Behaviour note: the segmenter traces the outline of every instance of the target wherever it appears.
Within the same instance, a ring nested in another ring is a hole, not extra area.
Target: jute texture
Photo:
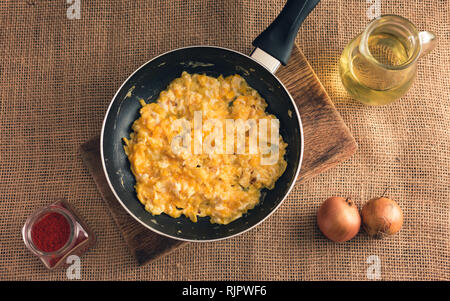
[[[368,257],[374,255],[380,259],[382,280],[450,280],[449,224],[450,116],[450,83],[449,2],[445,0],[381,1],[381,12],[398,14],[411,20],[421,30],[434,30],[439,37],[439,45],[431,54],[420,59],[416,82],[406,96],[397,102],[384,107],[368,107],[351,100],[342,87],[338,73],[338,59],[344,46],[365,27],[369,20],[366,13],[371,4],[364,0],[323,0],[301,27],[297,41],[359,144],[359,150],[351,159],[295,188],[281,208],[261,225],[241,236],[220,242],[189,244],[152,264],[142,267],[137,266],[98,192],[78,152],[79,145],[99,133],[106,108],[116,90],[132,71],[156,55],[178,47],[207,44],[226,47],[246,53],[251,51],[251,42],[275,17],[283,6],[283,0],[157,1],[93,1],[81,0],[81,19],[69,20],[66,15],[67,1],[32,0],[26,1],[2,0],[0,7],[0,280],[67,280],[65,270],[49,272],[23,245],[20,230],[27,217],[35,210],[63,196],[72,203],[98,235],[98,243],[81,260],[82,280],[223,280],[367,280]],[[388,187],[388,196],[396,200],[403,209],[406,218],[400,234],[381,240],[372,240],[362,233],[349,242],[338,244],[325,239],[316,226],[315,214],[322,201],[333,195],[351,196],[361,208],[365,201],[382,193]]]

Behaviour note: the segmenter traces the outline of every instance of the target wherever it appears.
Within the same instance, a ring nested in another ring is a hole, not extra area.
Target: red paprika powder
[[[61,214],[56,212],[52,212],[45,215],[38,221],[34,224],[31,230],[31,237],[34,244],[38,249],[44,252],[54,252],[62,248],[66,244],[69,239],[70,233],[70,225],[66,218]]]
[[[26,247],[42,261],[47,268],[53,269],[67,264],[66,259],[71,255],[81,256],[85,252],[95,243],[96,239],[95,235],[80,217],[76,214],[74,209],[65,200],[59,200],[46,207],[36,211],[26,221],[22,230],[22,234]]]

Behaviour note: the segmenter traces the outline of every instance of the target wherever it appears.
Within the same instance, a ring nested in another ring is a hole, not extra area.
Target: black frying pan
[[[288,0],[279,17],[252,43],[256,48],[250,57],[232,50],[217,47],[199,46],[182,48],[165,53],[147,62],[133,73],[120,87],[109,106],[102,128],[101,139],[101,156],[106,177],[113,192],[126,211],[144,226],[160,234],[176,239],[192,241],[207,241],[223,239],[245,232],[261,222],[277,209],[294,185],[300,169],[303,151],[303,133],[299,114],[292,98],[287,90],[274,74],[280,63],[287,64],[298,29],[303,21],[320,0]],[[166,89],[170,82],[181,75],[184,70],[190,73],[198,73],[216,77],[240,74],[252,88],[256,89],[268,104],[268,112],[275,115],[280,121],[280,133],[288,145],[285,157],[288,164],[284,173],[278,180],[273,190],[264,189],[261,194],[260,204],[240,218],[226,225],[211,224],[208,217],[201,218],[195,223],[183,216],[176,219],[164,214],[154,216],[146,211],[138,199],[134,189],[135,179],[131,171],[128,159],[124,151],[122,138],[130,136],[132,123],[139,117],[140,104],[137,100],[141,98],[149,102],[156,101],[161,91]]]

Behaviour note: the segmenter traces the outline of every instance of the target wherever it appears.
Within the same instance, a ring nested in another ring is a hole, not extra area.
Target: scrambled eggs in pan
[[[216,78],[198,74],[189,74],[184,71],[180,78],[173,80],[165,91],[161,92],[156,102],[147,104],[141,99],[140,118],[135,121],[129,139],[124,138],[125,144],[124,148],[129,160],[136,182],[135,188],[139,199],[147,211],[155,215],[165,213],[175,218],[185,215],[195,223],[198,217],[209,216],[211,223],[228,224],[258,204],[261,188],[273,189],[277,180],[285,171],[287,164],[284,158],[287,145],[278,133],[278,160],[272,165],[261,165],[261,155],[235,152],[228,154],[204,153],[196,154],[192,151],[175,153],[171,147],[171,140],[181,132],[172,126],[176,120],[183,118],[193,125],[194,112],[201,111],[203,122],[212,118],[221,120],[276,119],[274,115],[265,112],[267,104],[257,91],[251,88],[241,76],[237,75]],[[204,126],[202,140],[212,131]]]

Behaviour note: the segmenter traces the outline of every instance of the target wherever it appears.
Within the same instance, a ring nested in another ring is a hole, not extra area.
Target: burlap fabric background
[[[81,20],[68,20],[66,16],[66,0],[34,0],[24,1],[2,0],[0,4],[0,167],[0,279],[66,279],[64,270],[50,272],[25,249],[19,232],[31,212],[63,196],[74,204],[98,235],[98,243],[82,260],[82,280],[102,279],[197,280],[211,279],[280,280],[366,280],[367,256],[378,255],[381,261],[382,280],[450,280],[449,224],[450,116],[450,85],[449,0],[382,1],[382,13],[395,13],[408,18],[420,28],[435,31],[439,37],[439,45],[434,52],[420,60],[416,83],[406,96],[392,105],[381,107],[368,107],[351,100],[341,86],[337,68],[338,57],[346,43],[363,29],[368,20],[366,13],[371,4],[364,0],[323,0],[302,26],[297,40],[360,145],[355,156],[335,168],[296,187],[282,207],[259,227],[241,236],[221,242],[190,244],[150,265],[138,268],[128,250],[78,153],[79,144],[99,133],[106,108],[116,90],[133,70],[157,54],[182,46],[202,44],[219,45],[249,54],[254,37],[268,25],[282,8],[283,0],[159,1],[82,1]],[[360,207],[365,200],[381,194],[389,186],[388,195],[398,201],[405,214],[404,227],[398,235],[384,240],[371,240],[363,232],[350,242],[338,244],[325,240],[315,225],[315,214],[320,202],[332,195],[352,196]]]

